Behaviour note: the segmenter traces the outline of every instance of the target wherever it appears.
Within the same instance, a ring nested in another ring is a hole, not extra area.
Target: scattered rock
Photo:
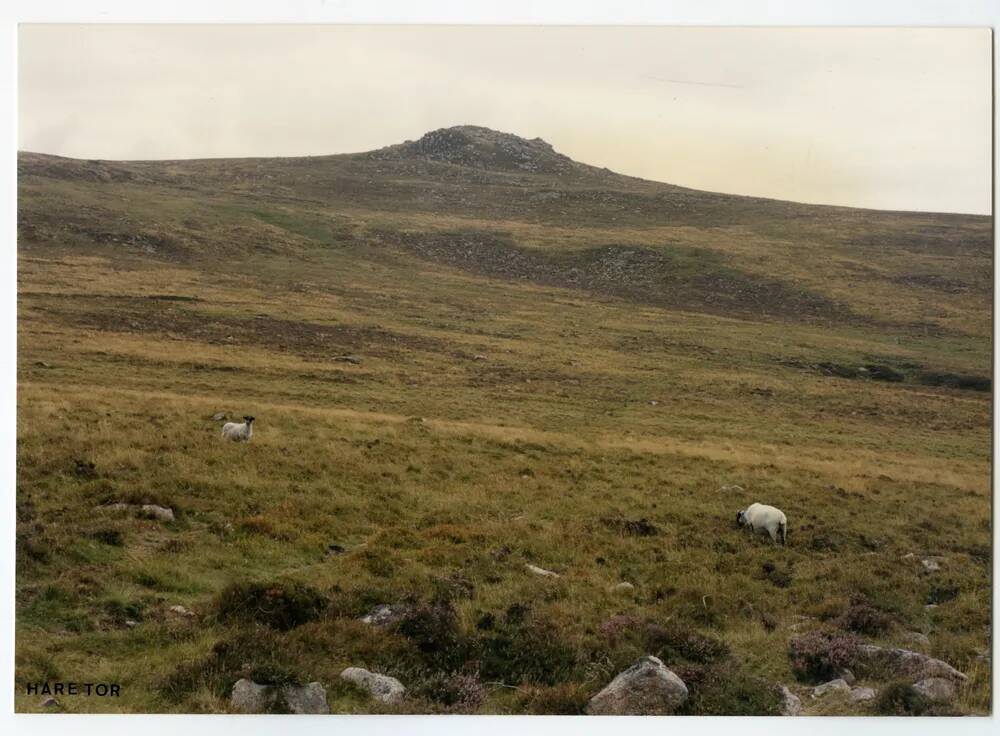
[[[910,559],[916,556],[915,553],[910,552],[903,556],[902,559]]]
[[[632,591],[636,588],[632,583],[625,581],[614,585],[609,588],[609,592],[628,592]]]
[[[46,696],[40,703],[41,707],[46,708],[51,708],[59,706],[59,701],[52,696]]]
[[[876,697],[876,693],[873,689],[866,687],[855,687],[850,690],[849,700],[855,703],[872,701]]]
[[[329,714],[330,710],[326,697],[325,688],[318,682],[311,682],[303,686],[285,686],[281,691],[285,704],[292,714]]]
[[[849,686],[853,686],[856,682],[856,678],[853,672],[849,669],[843,668],[838,674],[838,678],[844,680]]]
[[[365,669],[356,667],[351,667],[344,670],[341,674],[341,678],[366,690],[376,699],[384,703],[399,703],[405,695],[406,689],[398,679],[375,673]]]
[[[196,615],[193,612],[181,605],[173,605],[168,608],[169,611],[178,615],[188,617],[192,617]]]
[[[45,368],[47,369],[52,367],[52,365],[44,361],[39,360],[39,361],[34,362],[37,367]]]
[[[335,356],[333,360],[337,362],[343,362],[357,365],[361,363],[362,359],[359,357],[351,355]]]
[[[786,686],[782,685],[780,689],[782,698],[781,707],[781,716],[797,716],[801,714],[802,707],[800,698],[791,692]]]
[[[920,632],[910,631],[904,633],[902,636],[903,639],[912,644],[923,646],[930,646],[930,638]]]
[[[142,515],[155,519],[162,522],[173,522],[175,519],[174,513],[172,509],[152,504],[143,504],[140,510]]]
[[[241,713],[253,714],[268,713],[273,707],[276,700],[276,694],[273,689],[267,686],[258,684],[245,678],[237,681],[233,687],[230,700],[232,708]]]
[[[965,681],[967,677],[947,663],[918,652],[899,648],[885,648],[869,644],[861,644],[858,649],[858,660],[866,666],[890,672],[893,677],[907,678],[915,681],[927,678],[944,678],[954,681]]]
[[[845,680],[838,678],[815,687],[812,693],[812,698],[817,698],[822,697],[832,692],[837,693],[849,693],[851,688]]]
[[[361,622],[378,627],[388,626],[403,618],[409,610],[406,605],[400,605],[381,604],[376,606],[366,615],[361,618]]]
[[[129,628],[133,628],[137,626],[138,626],[138,622],[134,620],[128,619],[125,622],[125,626]]]
[[[650,406],[656,406],[660,403],[659,402],[655,400],[648,401]]]
[[[734,484],[730,485],[729,484],[721,486],[720,491],[730,493],[741,493],[745,492],[743,487]]]
[[[526,563],[525,567],[531,572],[538,575],[548,577],[560,577],[559,574],[552,571],[541,568],[530,563]]]
[[[592,698],[586,707],[586,712],[591,715],[659,715],[671,713],[688,698],[688,690],[683,681],[656,657],[646,656],[618,675],[603,689]]]
[[[244,678],[237,681],[233,687],[230,700],[232,708],[238,712],[250,714],[272,713],[279,710],[279,706],[293,714],[329,714],[325,688],[319,682],[312,682],[302,686],[285,685],[279,688],[271,685],[263,685]]]
[[[222,421],[228,419],[228,414],[225,412],[218,412],[212,416],[212,421]]]
[[[940,570],[940,563],[936,560],[932,558],[928,558],[921,560],[921,562],[925,569],[931,572],[935,572]]]
[[[344,554],[346,550],[341,544],[332,543],[327,546],[326,551],[327,556]]]
[[[940,677],[929,677],[916,682],[913,686],[915,690],[932,702],[946,702],[952,700],[955,695],[955,687],[952,681],[948,679]]]
[[[485,355],[477,354],[472,357],[473,362],[474,361],[484,361],[488,359]]]

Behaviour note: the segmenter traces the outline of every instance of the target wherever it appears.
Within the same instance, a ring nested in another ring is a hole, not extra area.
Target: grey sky
[[[390,26],[25,26],[19,33],[19,149],[86,158],[170,158],[323,154],[366,150],[418,137],[430,128],[474,123],[551,142],[557,150],[578,160],[633,175],[704,189],[804,201],[872,207],[986,213],[990,211],[991,58],[987,29],[822,29]]]

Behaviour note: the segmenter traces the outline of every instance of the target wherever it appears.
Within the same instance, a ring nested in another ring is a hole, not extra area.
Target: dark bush
[[[131,619],[137,621],[142,620],[144,607],[142,603],[134,601],[125,602],[117,599],[113,599],[105,602],[104,607],[106,613],[113,622],[120,625]]]
[[[447,674],[440,672],[435,672],[420,683],[412,690],[416,696],[432,701],[442,707],[445,712],[454,713],[467,713],[475,711],[485,699],[487,693],[483,683],[474,674],[462,673]]]
[[[111,546],[123,546],[124,542],[124,536],[121,530],[109,527],[99,529],[92,532],[90,536],[94,539],[104,544]]]
[[[896,681],[885,686],[876,699],[875,706],[876,711],[882,715],[899,716],[917,716],[925,714],[931,707],[930,701],[906,681]]]
[[[395,626],[396,631],[409,639],[417,648],[428,664],[439,669],[453,669],[460,665],[464,658],[467,648],[459,630],[457,615],[450,603],[419,604],[411,606]]]
[[[273,582],[269,583],[233,583],[219,594],[216,604],[216,609],[220,619],[237,623],[258,623],[280,630],[285,631],[318,618],[327,607],[329,601],[314,588],[295,582]]]
[[[600,520],[604,525],[616,531],[623,536],[638,536],[643,537],[656,535],[660,532],[656,526],[645,518],[635,519],[635,520],[618,517],[605,517]]]
[[[831,679],[842,669],[851,665],[856,658],[859,644],[858,639],[851,634],[832,631],[816,630],[794,638],[790,641],[788,653],[792,669],[799,678],[816,681]]]
[[[841,628],[851,632],[873,636],[881,634],[889,630],[893,623],[892,617],[870,603],[866,596],[857,594],[852,597],[846,610],[837,620],[837,625]]]
[[[781,693],[776,686],[758,677],[747,674],[732,659],[709,665],[694,665],[679,667],[675,671],[689,687],[689,697],[678,713],[689,715],[728,715],[732,716],[769,715],[779,715],[781,708]]]
[[[960,587],[954,582],[949,581],[945,582],[936,582],[931,585],[926,598],[926,604],[941,604],[955,599],[960,594]]]
[[[892,382],[903,382],[905,377],[903,374],[887,366],[874,364],[868,364],[865,366],[868,375],[871,379],[876,380]]]
[[[730,652],[728,645],[723,641],[672,622],[664,626],[649,623],[644,629],[644,644],[647,651],[668,663],[680,660],[699,663],[708,663],[727,657]]]
[[[762,564],[762,572],[765,579],[778,588],[786,588],[792,583],[792,576],[789,571],[779,568],[772,562],[767,561]]]
[[[553,685],[568,679],[578,662],[577,652],[569,643],[565,642],[554,625],[540,622],[525,622],[514,625],[509,623],[490,632],[481,634],[473,644],[471,655],[478,663],[480,675],[487,680],[494,680],[513,685],[528,683]]]
[[[991,390],[991,379],[985,376],[956,374],[939,372],[925,372],[920,375],[919,382],[926,385],[987,392]]]
[[[280,685],[290,684],[299,685],[308,679],[300,676],[295,667],[292,653],[278,635],[266,629],[240,632],[227,639],[217,642],[204,657],[182,663],[171,673],[159,683],[159,690],[170,700],[176,702],[202,687],[206,687],[219,697],[227,696],[238,679],[247,678],[261,684]]]

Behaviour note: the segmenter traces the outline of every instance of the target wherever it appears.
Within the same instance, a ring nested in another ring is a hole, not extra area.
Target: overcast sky
[[[991,60],[989,31],[982,29],[811,29],[368,26],[22,26],[19,35],[19,149],[84,158],[132,159],[323,154],[368,150],[418,137],[430,129],[459,124],[482,125],[531,138],[538,135],[572,158],[619,172],[702,189],[812,202],[883,208],[988,213],[990,209]]]

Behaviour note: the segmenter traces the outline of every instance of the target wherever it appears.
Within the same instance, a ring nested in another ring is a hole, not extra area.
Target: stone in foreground
[[[850,694],[849,698],[851,702],[857,703],[862,702],[867,702],[875,699],[876,693],[872,688],[864,687],[855,687],[850,690]]]
[[[781,702],[781,716],[797,716],[801,714],[802,707],[800,698],[794,694],[785,686],[781,686],[780,690],[782,699]]]
[[[318,682],[312,682],[302,686],[284,686],[279,689],[273,686],[259,684],[247,679],[241,679],[234,684],[231,696],[232,709],[240,713],[253,714],[273,713],[286,710],[292,714],[329,714],[325,688]]]
[[[940,677],[930,677],[919,681],[913,685],[915,690],[932,702],[947,702],[953,699],[955,695],[955,687],[952,681],[948,679]]]
[[[341,678],[358,686],[368,691],[375,699],[388,704],[399,703],[405,695],[406,689],[398,679],[388,676],[371,672],[365,669],[357,667],[350,667],[341,672]]]
[[[530,563],[526,563],[525,566],[529,571],[537,575],[547,577],[560,577],[558,573],[539,567]]]
[[[845,693],[850,692],[850,686],[843,678],[838,678],[815,687],[812,693],[812,698],[818,698],[831,693]]]
[[[914,651],[896,648],[885,648],[869,644],[863,644],[858,649],[859,660],[867,667],[885,671],[892,677],[909,678],[912,682],[929,678],[944,678],[956,682],[963,682],[967,679],[966,675],[960,672],[945,662]]]
[[[318,682],[311,682],[301,687],[287,686],[282,689],[282,695],[289,712],[293,714],[329,714],[330,710],[327,702],[325,688]]]
[[[230,700],[233,710],[242,713],[253,714],[268,713],[274,706],[276,698],[273,688],[259,684],[245,678],[237,681],[233,687]]]
[[[403,605],[380,604],[376,606],[366,615],[361,618],[360,621],[367,624],[379,627],[388,626],[398,621],[404,617],[409,609]]]
[[[164,522],[172,522],[176,519],[172,509],[152,504],[145,504],[140,507],[142,515]]]
[[[585,711],[590,715],[662,715],[671,713],[684,703],[688,696],[688,690],[683,681],[656,657],[648,656],[642,658],[634,665],[621,673],[589,701]]]

